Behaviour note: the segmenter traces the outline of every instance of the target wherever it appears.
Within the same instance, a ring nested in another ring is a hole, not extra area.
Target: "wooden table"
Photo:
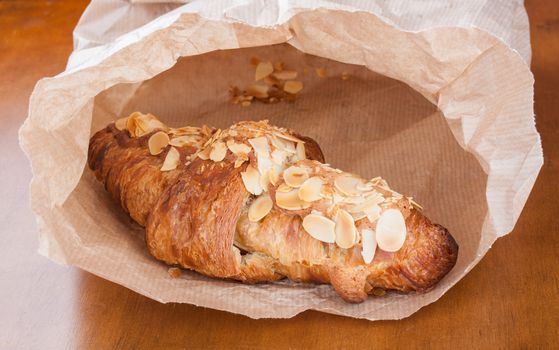
[[[315,312],[305,312],[288,320],[253,320],[246,317],[188,305],[164,305],[139,295],[127,289],[72,267],[59,266],[38,255],[36,226],[27,201],[30,172],[28,163],[17,145],[17,131],[26,116],[29,96],[36,81],[42,77],[55,75],[64,69],[66,60],[72,49],[72,30],[88,1],[0,0],[0,150],[0,222],[4,223],[0,231],[0,349],[54,349],[69,348],[90,349],[123,348],[127,349],[188,348],[320,348],[492,348],[559,348],[559,195],[559,2],[555,0],[526,0],[531,23],[533,54],[532,69],[535,75],[535,108],[538,128],[543,138],[545,164],[526,206],[513,232],[496,243],[479,265],[437,302],[402,321],[374,322],[344,318]]]

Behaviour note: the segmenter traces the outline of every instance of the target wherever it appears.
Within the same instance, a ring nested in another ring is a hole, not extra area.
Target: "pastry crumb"
[[[168,269],[168,271],[169,275],[173,278],[179,278],[182,274],[182,272],[180,268],[174,267],[172,267]]]

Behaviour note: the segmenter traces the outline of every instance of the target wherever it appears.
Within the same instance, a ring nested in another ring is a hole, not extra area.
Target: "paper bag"
[[[520,1],[439,2],[435,1],[350,2],[304,1],[197,1],[187,4],[137,4],[122,1],[93,1],[75,31],[76,48],[64,73],[39,81],[31,97],[29,115],[20,132],[20,142],[32,164],[31,203],[40,231],[40,253],[60,263],[74,265],[159,301],[189,303],[255,317],[289,317],[308,309],[371,320],[404,318],[440,297],[481,259],[497,238],[511,232],[530,192],[543,161],[540,139],[533,121],[533,78],[528,67],[530,57],[526,16]],[[141,230],[114,204],[86,166],[89,136],[114,119],[137,110],[153,113],[172,126],[207,124],[224,128],[239,120],[269,119],[273,124],[289,127],[318,140],[330,165],[368,177],[382,176],[397,191],[410,195],[425,207],[426,216],[448,228],[461,246],[457,265],[430,293],[406,295],[391,293],[356,305],[343,302],[328,285],[295,284],[288,281],[251,285],[208,278],[191,271],[176,280],[167,275],[167,267],[148,255]],[[256,104],[244,108],[228,102],[229,85],[244,86],[254,78],[250,57],[280,62],[299,72],[305,87],[294,103]],[[326,77],[317,75],[316,69],[326,72]]]

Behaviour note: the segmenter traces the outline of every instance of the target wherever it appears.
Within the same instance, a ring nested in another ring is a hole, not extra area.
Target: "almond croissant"
[[[393,290],[404,292],[429,290],[452,269],[457,259],[458,247],[454,239],[444,227],[432,223],[417,209],[418,205],[409,198],[391,190],[383,179],[377,178],[368,181],[325,165],[322,153],[316,141],[285,129],[269,125],[267,121],[238,123],[224,130],[201,127],[169,128],[152,115],[135,112],[127,118],[120,119],[95,134],[90,140],[88,164],[111,195],[135,221],[146,229],[146,241],[149,251],[156,259],[213,277],[232,279],[250,283],[279,280],[286,277],[293,281],[316,283],[330,283],[343,299],[350,302],[362,302],[370,294]]]

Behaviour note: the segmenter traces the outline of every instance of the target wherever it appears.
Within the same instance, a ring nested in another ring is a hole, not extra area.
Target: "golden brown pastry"
[[[271,126],[266,121],[238,123],[223,131],[205,127],[169,128],[151,115],[136,112],[96,133],[90,140],[88,163],[107,190],[131,217],[146,229],[146,242],[150,253],[159,260],[213,277],[232,279],[250,283],[279,280],[286,277],[293,281],[330,284],[345,301],[362,302],[370,294],[378,294],[388,290],[405,292],[429,290],[450,271],[457,259],[458,246],[447,230],[424,217],[412,200],[395,192],[380,177],[367,181],[324,164],[322,152],[315,141],[288,130]]]

